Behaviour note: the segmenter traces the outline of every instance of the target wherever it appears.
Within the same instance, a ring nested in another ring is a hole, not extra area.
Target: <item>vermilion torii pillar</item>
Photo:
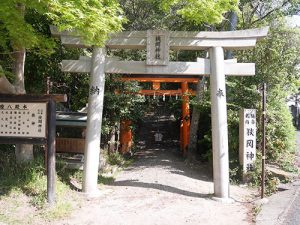
[[[229,173],[227,117],[225,80],[225,75],[244,76],[255,75],[255,63],[237,63],[236,60],[224,60],[224,50],[239,50],[253,48],[258,40],[264,38],[268,32],[268,26],[267,28],[221,32],[201,32],[161,31],[143,31],[123,32],[112,36],[106,43],[106,48],[111,49],[147,49],[147,61],[122,61],[106,58],[105,62],[100,63],[102,68],[105,73],[130,74],[158,76],[178,76],[182,77],[189,76],[210,76],[211,81],[212,125],[213,156],[214,198],[223,202],[230,200],[229,191]],[[209,51],[210,59],[197,59],[197,62],[169,62],[169,49],[174,50],[202,50]],[[62,65],[62,70],[69,72],[84,72],[89,73],[94,70],[95,65],[95,60],[84,57],[78,60],[63,60]],[[85,45],[79,37],[67,32],[58,33],[56,29],[52,29],[52,35],[61,36],[62,44],[72,47],[91,47]],[[97,178],[98,174],[95,169],[88,170],[89,167],[84,167],[87,169],[83,172],[91,179],[83,181],[90,184],[86,192],[95,190],[97,186]],[[100,143],[98,135],[91,135],[93,143]],[[86,144],[86,153],[93,152],[91,145]],[[92,132],[101,132],[93,130],[92,123],[86,128]],[[95,105],[102,104],[99,98],[95,98]],[[93,117],[94,115],[101,112],[92,111],[89,116]],[[105,56],[101,52],[101,58]],[[86,160],[92,159],[92,157],[88,157]],[[90,161],[96,163],[94,159]],[[84,162],[87,164],[91,162]]]
[[[190,113],[189,109],[188,82],[183,82],[181,83],[182,95],[182,134],[181,143],[183,151],[183,155],[186,156],[189,143],[190,124]]]

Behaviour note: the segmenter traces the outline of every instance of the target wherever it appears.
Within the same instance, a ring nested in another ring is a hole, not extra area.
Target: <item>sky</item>
[[[300,27],[300,16],[299,15],[295,15],[293,16],[288,18],[288,20],[290,24],[292,27],[296,27],[296,26]]]

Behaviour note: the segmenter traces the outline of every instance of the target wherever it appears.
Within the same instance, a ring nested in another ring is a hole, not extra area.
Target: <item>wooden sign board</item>
[[[38,138],[46,138],[46,132],[47,110],[47,103],[40,103],[18,102],[0,102],[0,136],[5,137],[15,137]]]
[[[49,204],[51,205],[55,203],[55,151],[56,119],[56,107],[55,101],[65,102],[67,100],[65,95],[22,95],[0,94],[0,144],[41,144],[46,145],[47,159],[47,199]]]

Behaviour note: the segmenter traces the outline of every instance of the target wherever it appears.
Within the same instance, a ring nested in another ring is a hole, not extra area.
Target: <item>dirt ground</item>
[[[133,164],[117,176],[115,181],[108,185],[101,186],[101,196],[91,199],[87,199],[82,202],[80,209],[74,211],[70,217],[56,222],[52,221],[51,224],[88,225],[96,224],[111,225],[178,225],[185,224],[226,225],[240,225],[253,224],[252,205],[251,201],[253,198],[255,191],[237,186],[230,186],[231,197],[235,202],[226,204],[215,201],[211,199],[213,191],[213,184],[210,174],[211,169],[206,165],[193,166],[187,165],[177,150],[170,148],[162,149],[162,146],[154,146],[153,148],[139,151],[136,155],[137,159]]]

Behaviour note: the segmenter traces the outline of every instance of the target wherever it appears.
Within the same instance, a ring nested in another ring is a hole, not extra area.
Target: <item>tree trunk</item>
[[[116,140],[116,134],[115,136],[116,130],[116,126],[114,126],[116,125],[112,126],[112,128],[110,132],[110,136],[109,147],[108,152],[109,154],[114,153],[115,153],[116,149],[116,144],[115,146]]]
[[[194,106],[193,109],[192,113],[192,117],[190,129],[190,140],[187,158],[189,162],[191,162],[195,160],[196,153],[197,147],[197,140],[198,134],[197,136],[199,122],[200,114],[200,112],[198,108]],[[203,99],[204,90],[205,84],[205,77],[203,77],[201,81],[199,80],[197,84],[196,97],[197,102],[201,102]]]
[[[16,93],[19,94],[25,94],[24,76],[24,72],[25,60],[26,52],[25,48],[21,47],[22,48],[16,48],[14,49],[15,53],[13,54],[14,58],[14,72],[16,77],[15,78],[15,83]],[[17,144],[15,148],[15,153],[17,161],[18,162],[28,162],[33,160],[33,145],[29,144]]]
[[[14,68],[15,80],[14,85],[16,89],[16,93],[19,94],[25,94],[26,92],[25,93],[24,75],[25,59],[26,55],[26,51],[24,47],[16,47],[15,46],[13,55],[14,61]]]
[[[33,145],[31,144],[16,144],[15,151],[16,159],[18,163],[24,163],[32,161],[34,157],[33,156]]]
[[[120,121],[119,119],[116,123],[116,150],[118,151],[119,150],[120,142]]]

